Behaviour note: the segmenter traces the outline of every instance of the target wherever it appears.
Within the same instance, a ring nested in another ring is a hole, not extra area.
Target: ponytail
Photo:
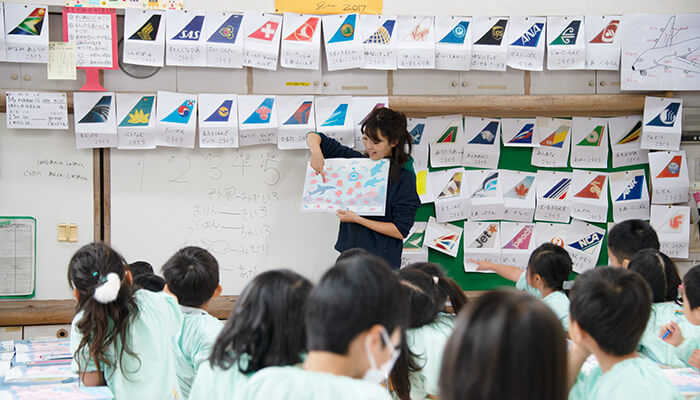
[[[450,278],[436,276],[438,281],[438,285],[440,292],[446,294],[446,295],[450,302],[454,311],[454,314],[458,314],[462,308],[467,304],[467,298],[464,292],[454,280]]]
[[[390,374],[389,378],[391,385],[391,389],[396,395],[399,400],[411,400],[410,393],[411,389],[410,378],[410,373],[421,371],[422,367],[416,362],[417,355],[411,351],[406,342],[406,336],[404,331],[403,333],[400,348],[401,352]]]

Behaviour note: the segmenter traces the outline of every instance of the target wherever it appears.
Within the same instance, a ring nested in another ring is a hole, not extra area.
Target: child
[[[341,252],[354,247],[362,248],[373,254],[383,257],[393,269],[400,269],[403,240],[408,234],[414,223],[416,212],[421,203],[416,190],[416,178],[412,168],[412,160],[410,156],[413,139],[407,130],[407,122],[404,114],[387,108],[376,108],[371,112],[362,125],[363,141],[367,154],[346,147],[321,133],[313,132],[307,135],[307,142],[311,155],[310,165],[322,178],[325,183],[324,158],[360,158],[367,157],[375,161],[389,158],[390,166],[386,198],[386,211],[384,216],[370,217],[362,217],[350,210],[338,210],[337,214],[341,222],[335,249]]]
[[[513,289],[489,291],[475,299],[458,317],[455,329],[445,348],[440,383],[440,400],[565,400],[567,396],[566,377],[566,340],[561,325],[551,310],[534,297]]]
[[[271,367],[258,372],[250,379],[242,392],[237,392],[235,400],[297,399],[314,400],[356,400],[390,400],[389,392],[378,384],[387,378],[399,353],[400,340],[408,317],[405,297],[397,277],[383,260],[375,256],[356,256],[337,263],[323,275],[319,284],[312,289],[307,305],[305,320],[309,354],[301,366]]]
[[[117,399],[179,399],[179,393],[175,365],[175,355],[177,351],[177,339],[181,330],[182,318],[175,298],[165,293],[155,293],[145,290],[134,291],[131,282],[132,278],[123,257],[104,243],[93,243],[84,246],[75,253],[69,262],[68,281],[78,302],[77,311],[71,326],[70,344],[73,355],[72,370],[78,374],[85,385],[94,386],[107,384]]]
[[[300,363],[306,350],[306,338],[303,320],[308,295],[312,287],[311,283],[303,277],[291,271],[285,270],[274,270],[259,274],[246,286],[237,301],[225,326],[216,341],[209,361],[200,366],[190,392],[190,399],[232,399],[255,372],[268,366],[293,365]]]
[[[683,399],[678,390],[652,361],[639,356],[636,349],[651,311],[651,290],[640,274],[620,268],[599,267],[588,271],[578,277],[570,294],[571,301],[569,334],[573,341],[569,354],[569,382],[572,387],[569,400],[624,399]],[[582,365],[591,353],[595,355],[600,364],[589,373],[579,373]]]
[[[351,248],[349,249],[344,251],[336,258],[336,262],[339,262],[343,260],[348,258],[353,257],[360,255],[369,255],[370,253],[366,250],[362,248]]]
[[[660,246],[657,234],[651,225],[647,222],[642,220],[635,219],[623,221],[614,225],[607,234],[607,247],[609,258],[610,266],[626,268],[630,260],[634,254],[641,250],[649,248],[659,250]]]
[[[398,271],[399,280],[407,292],[409,308],[409,328],[406,332],[404,345],[396,365],[391,374],[391,381],[394,391],[400,399],[425,399],[429,396],[439,396],[439,381],[441,361],[444,347],[453,330],[455,316],[467,302],[467,297],[455,281],[447,277],[439,265],[431,263],[415,263]],[[448,298],[452,305],[453,313],[446,313],[445,305]]]
[[[663,340],[676,347],[676,356],[687,365],[700,370],[700,335],[685,339],[680,327],[677,323],[673,321],[663,326],[659,333]],[[700,324],[700,264],[689,270],[684,276],[682,289],[683,299],[683,311],[687,321],[696,326]]]
[[[568,253],[562,248],[550,243],[544,243],[534,250],[530,256],[528,262],[527,270],[523,271],[518,267],[492,263],[488,261],[471,260],[469,261],[478,264],[477,271],[492,271],[509,280],[516,282],[516,289],[524,290],[533,295],[540,298],[552,309],[566,331],[568,331],[569,300],[564,292],[564,285],[572,271],[572,261]]]
[[[209,358],[216,339],[224,324],[220,321],[206,312],[207,308],[212,299],[220,295],[222,289],[219,283],[219,271],[218,262],[207,250],[197,247],[184,247],[178,251],[166,261],[162,269],[166,284],[165,290],[177,297],[184,319],[179,344],[182,353],[178,354],[176,368],[181,392],[185,398],[189,397],[190,388],[200,365]]]
[[[154,274],[154,271],[150,263],[143,261],[137,261],[130,264],[128,268],[132,275],[134,288],[142,288],[150,291],[157,292],[162,291],[165,285],[165,280],[162,278]]]
[[[654,249],[645,249],[636,253],[629,262],[628,269],[639,273],[650,286],[652,294],[652,310],[645,330],[639,344],[639,352],[656,362],[681,367],[685,364],[676,357],[674,347],[660,339],[657,334],[664,324],[677,319],[687,332],[691,329],[689,324],[682,315],[682,307],[677,303],[678,295],[678,287],[681,281],[674,262],[667,256]]]

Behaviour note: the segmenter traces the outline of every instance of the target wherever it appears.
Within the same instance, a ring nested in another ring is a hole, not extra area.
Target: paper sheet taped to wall
[[[33,296],[35,287],[36,243],[36,220],[31,217],[0,217],[0,296]]]

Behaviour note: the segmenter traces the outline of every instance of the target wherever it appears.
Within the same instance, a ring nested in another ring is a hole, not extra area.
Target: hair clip
[[[434,285],[438,285],[439,281],[439,277],[438,276],[434,276],[432,277],[433,279]]]
[[[568,290],[572,289],[575,281],[571,280],[567,280],[569,281],[564,281],[562,286],[563,288],[563,290]]]

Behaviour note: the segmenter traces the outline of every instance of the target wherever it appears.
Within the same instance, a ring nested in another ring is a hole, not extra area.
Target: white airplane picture
[[[669,19],[669,20],[657,39],[653,48],[644,51],[636,58],[631,67],[633,71],[639,72],[641,76],[646,76],[648,71],[655,68],[674,69],[681,70],[686,74],[691,72],[700,73],[700,62],[688,59],[688,56],[692,54],[696,51],[700,50],[700,37],[688,39],[680,42],[674,43],[674,31],[675,15]]]

